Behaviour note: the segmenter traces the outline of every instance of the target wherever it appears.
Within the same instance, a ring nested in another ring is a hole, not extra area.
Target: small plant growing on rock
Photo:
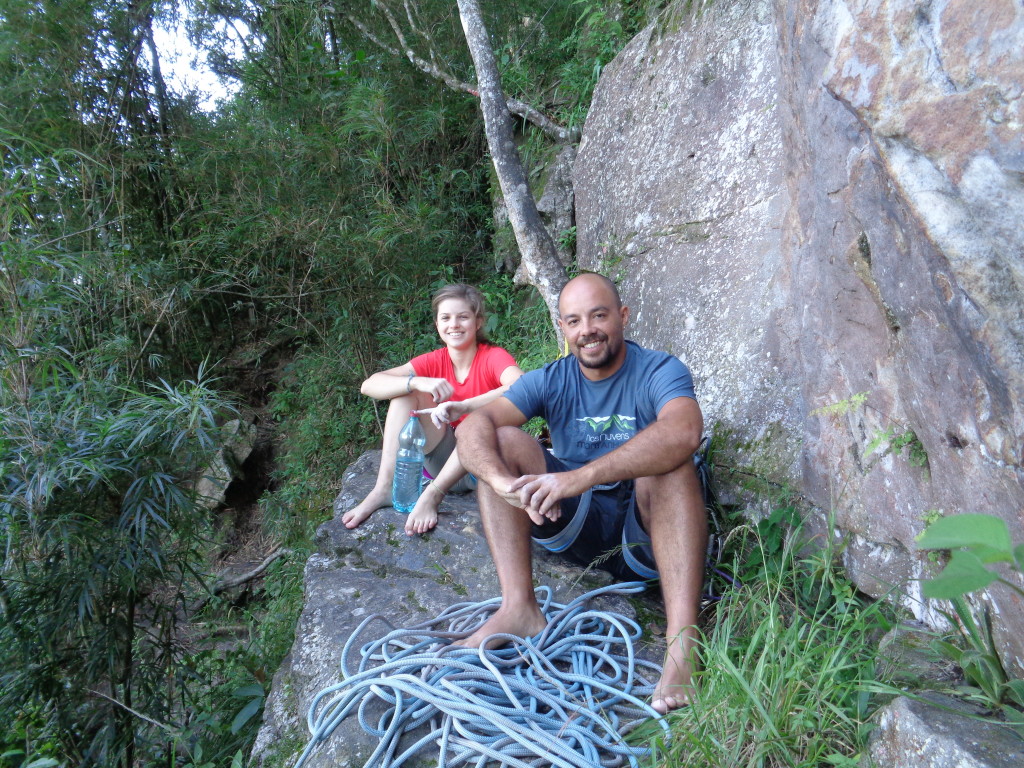
[[[952,613],[943,613],[959,633],[962,646],[943,640],[936,640],[933,646],[942,655],[957,664],[973,687],[969,697],[1000,713],[1020,731],[1024,725],[1024,680],[1009,678],[996,650],[988,608],[975,608],[966,601],[965,595],[1000,582],[1024,598],[1024,590],[990,566],[1005,564],[1018,573],[1024,573],[1024,544],[1013,546],[1007,524],[1001,519],[987,514],[961,514],[935,520],[917,539],[922,550],[951,550],[949,561],[939,575],[922,583],[924,597],[951,601]]]
[[[867,402],[868,391],[857,393],[846,399],[812,410],[810,415],[829,417],[837,420],[843,416],[859,413],[863,408],[873,410],[882,420],[884,425],[875,429],[869,441],[864,447],[864,456],[875,455],[865,468],[865,472],[871,469],[879,459],[889,454],[899,455],[905,452],[910,465],[924,469],[925,473],[929,472],[928,454],[919,437],[909,425],[882,413]]]

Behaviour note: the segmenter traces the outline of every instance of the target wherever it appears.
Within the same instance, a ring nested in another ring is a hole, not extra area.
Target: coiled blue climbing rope
[[[643,632],[635,621],[614,612],[592,610],[589,606],[596,596],[636,594],[646,587],[639,581],[596,589],[564,605],[553,601],[550,587],[535,590],[548,625],[537,637],[525,639],[509,635],[492,636],[510,641],[508,646],[490,650],[463,648],[450,643],[471,634],[500,607],[500,599],[455,604],[434,618],[407,628],[393,629],[381,616],[368,616],[353,633],[342,651],[342,681],[319,692],[310,705],[307,722],[312,737],[295,765],[299,768],[344,719],[354,714],[365,731],[380,739],[365,768],[397,768],[420,752],[437,749],[439,768],[495,764],[512,768],[593,768],[601,766],[637,765],[650,749],[628,744],[623,737],[639,723],[654,717],[668,739],[668,724],[646,703],[662,670],[657,664],[636,657],[634,645]],[[389,626],[381,638],[364,643],[359,649],[359,666],[351,672],[347,662],[358,640],[374,622]],[[415,740],[402,746],[402,736],[416,732]]]

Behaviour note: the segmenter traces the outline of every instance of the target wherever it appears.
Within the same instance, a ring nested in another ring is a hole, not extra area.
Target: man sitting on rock
[[[523,376],[501,397],[469,416],[456,434],[463,463],[479,480],[478,495],[485,532],[504,597],[500,609],[462,645],[477,647],[489,636],[501,632],[529,638],[542,630],[546,623],[533,594],[531,536],[551,551],[563,551],[582,564],[601,558],[600,565],[621,581],[660,578],[666,611],[668,646],[663,674],[655,689],[652,705],[661,714],[690,702],[697,615],[704,568],[707,522],[693,457],[702,437],[703,420],[687,367],[675,357],[623,340],[629,313],[612,282],[599,274],[583,274],[567,282],[559,297],[559,324],[573,354]],[[554,456],[518,427],[536,415],[548,421]]]

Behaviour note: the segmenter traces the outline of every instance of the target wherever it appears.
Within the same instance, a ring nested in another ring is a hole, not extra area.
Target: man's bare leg
[[[656,686],[652,701],[653,708],[662,714],[689,703],[694,692],[692,676],[697,664],[696,652],[697,622],[705,564],[707,535],[707,521],[698,479],[692,462],[688,462],[677,470],[660,476],[639,478],[636,483],[638,508],[650,537],[660,577],[667,622],[667,649],[662,677]]]
[[[498,611],[470,636],[457,644],[469,647],[480,647],[488,636],[501,633],[530,637],[542,631],[547,623],[536,601],[533,585],[531,539],[532,522],[525,511],[510,504],[484,482],[480,482],[477,491],[485,535],[488,542],[502,592],[502,602]],[[543,473],[545,469],[543,450],[534,439],[517,428],[503,427],[497,432],[500,456],[515,476]]]
[[[411,410],[428,407],[432,404],[427,396],[418,392],[391,399],[385,421],[381,460],[375,485],[365,499],[342,516],[342,522],[349,529],[355,528],[373,514],[377,509],[391,505],[392,487],[398,450],[399,436],[407,421]],[[420,417],[428,442],[423,450],[428,454],[438,442],[443,434],[430,422],[430,417]]]

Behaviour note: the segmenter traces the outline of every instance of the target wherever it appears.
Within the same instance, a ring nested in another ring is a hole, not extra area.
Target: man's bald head
[[[615,309],[621,309],[622,303],[618,290],[614,282],[605,276],[598,273],[585,272],[571,279],[564,285],[559,294],[558,302],[560,314],[562,313],[562,298],[566,295],[567,291],[571,292],[586,283],[589,287],[601,286],[608,291],[614,303],[611,306]]]

